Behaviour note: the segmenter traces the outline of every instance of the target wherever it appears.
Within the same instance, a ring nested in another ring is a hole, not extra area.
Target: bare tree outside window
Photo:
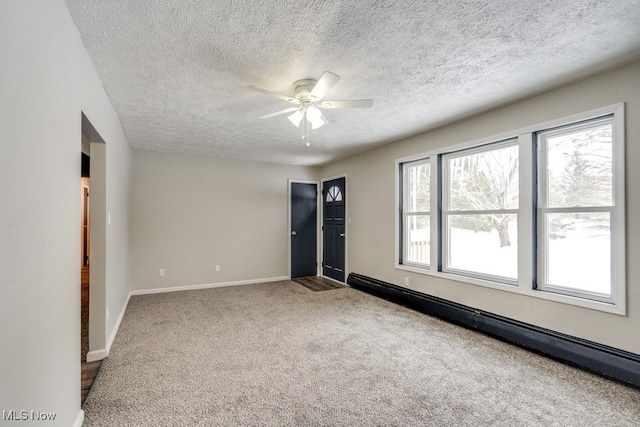
[[[450,159],[451,210],[470,211],[493,211],[487,217],[491,227],[497,231],[500,247],[511,246],[511,241],[509,234],[509,222],[512,216],[496,212],[505,209],[518,209],[519,178],[518,173],[518,146],[509,146],[501,148]],[[475,231],[486,231],[487,225],[485,221],[478,221],[471,218],[454,217],[452,221],[454,226]]]
[[[443,209],[445,230],[444,239],[446,249],[444,257],[444,270],[465,274],[507,278],[514,281],[517,277],[517,225],[519,202],[519,149],[516,139],[449,154],[443,157],[443,163],[446,185],[443,191],[445,195]]]

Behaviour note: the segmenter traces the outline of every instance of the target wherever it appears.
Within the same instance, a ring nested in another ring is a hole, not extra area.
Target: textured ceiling
[[[290,164],[318,165],[349,156],[558,85],[640,58],[640,0],[461,0],[312,0],[308,1],[204,0],[65,0],[132,146],[138,149],[197,154]],[[324,99],[375,99],[372,109],[324,110],[330,124],[311,132],[311,147],[306,147],[299,132],[284,116],[261,120],[256,117],[292,106],[286,102],[248,89],[249,84],[292,96],[292,82],[305,78],[318,79],[326,69],[342,77]]]

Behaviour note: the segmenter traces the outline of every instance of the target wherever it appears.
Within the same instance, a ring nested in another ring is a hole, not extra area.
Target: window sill
[[[626,307],[621,307],[618,305],[566,295],[540,290],[530,289],[531,283],[520,283],[515,285],[496,282],[459,275],[434,271],[418,267],[400,264],[396,264],[395,269],[430,276],[452,281],[480,286],[501,291],[514,293],[522,295],[580,307],[604,312],[624,316],[626,315]]]

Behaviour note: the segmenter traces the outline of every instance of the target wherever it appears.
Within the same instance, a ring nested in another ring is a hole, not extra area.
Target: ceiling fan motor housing
[[[301,120],[305,117],[312,125],[313,129],[315,129],[327,123],[327,122],[318,108],[325,109],[348,108],[370,108],[374,100],[354,100],[322,101],[324,97],[340,79],[338,75],[329,71],[325,71],[319,80],[313,79],[301,79],[294,82],[292,86],[294,93],[294,97],[284,95],[254,86],[250,86],[250,88],[283,100],[295,105],[295,107],[290,107],[277,112],[260,116],[261,119],[274,117],[283,114],[291,113],[288,118],[298,127]]]
[[[293,86],[295,97],[298,101],[303,102],[314,102],[309,97],[310,93],[317,83],[317,80],[311,79],[302,79],[294,82]]]

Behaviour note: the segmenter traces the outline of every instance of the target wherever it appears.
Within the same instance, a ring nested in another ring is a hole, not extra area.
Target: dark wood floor
[[[310,276],[308,277],[294,278],[293,281],[315,292],[320,291],[338,289],[346,287],[344,284],[338,282],[324,277],[318,276]]]
[[[83,267],[81,271],[81,352],[80,356],[81,360],[81,405],[84,406],[89,393],[100,371],[103,360],[86,363],[86,358],[89,348],[89,269],[88,267]]]
[[[87,353],[89,348],[89,287],[90,289],[89,280],[89,267],[83,267],[81,270],[81,356],[81,362],[85,362]]]
[[[81,374],[81,406],[83,407],[99,373],[103,363],[103,359],[98,361],[82,363]]]

